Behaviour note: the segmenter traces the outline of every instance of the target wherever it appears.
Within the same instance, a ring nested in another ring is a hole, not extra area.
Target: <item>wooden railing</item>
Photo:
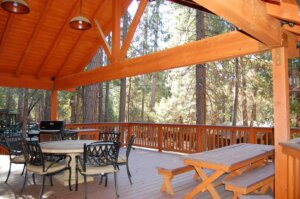
[[[121,134],[122,143],[126,145],[128,136],[129,135],[135,134],[136,137],[134,145],[153,149],[186,153],[192,153],[204,151],[239,143],[252,143],[272,145],[274,144],[274,128],[252,127],[243,127],[221,126],[199,125],[160,124],[138,123],[92,123],[90,124],[67,124],[65,128],[70,129],[88,128],[99,129],[100,132],[119,131]],[[291,137],[295,137],[300,136],[300,129],[291,129]]]
[[[288,187],[287,194],[287,198],[300,198],[300,138],[290,140],[288,143],[281,143],[283,154],[287,155],[288,165],[286,173],[287,173],[287,183],[288,181],[287,189]]]

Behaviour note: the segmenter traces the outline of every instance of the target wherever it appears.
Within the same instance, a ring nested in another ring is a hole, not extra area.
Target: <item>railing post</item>
[[[162,136],[162,125],[158,125],[158,151],[161,152],[162,152],[162,139],[163,141]]]
[[[196,129],[196,135],[197,141],[196,139],[197,147],[197,152],[202,152],[203,150],[203,132],[202,134],[203,130],[203,126],[197,126]]]
[[[256,144],[257,140],[258,139],[254,139],[256,138],[255,132],[253,127],[250,127],[249,138],[249,142],[253,144]]]
[[[133,128],[131,123],[128,123],[128,134],[126,140],[126,145],[127,145],[130,138],[133,133]]]

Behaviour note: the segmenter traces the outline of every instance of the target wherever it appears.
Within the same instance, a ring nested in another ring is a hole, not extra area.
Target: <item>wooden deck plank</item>
[[[172,183],[175,195],[171,196],[165,193],[161,193],[160,190],[162,182],[162,177],[157,172],[156,167],[163,167],[172,164],[182,164],[183,158],[179,155],[167,153],[159,153],[155,151],[136,149],[137,150],[132,150],[129,162],[132,175],[133,185],[130,185],[126,171],[126,167],[122,166],[118,174],[118,184],[120,199],[133,199],[137,198],[148,199],[180,199],[200,182],[200,179],[196,181],[193,180],[194,172],[190,172],[179,175],[174,178]],[[20,191],[24,178],[20,174],[23,168],[13,164],[11,175],[8,184],[4,184],[8,167],[8,157],[0,156],[0,198],[5,198],[9,199],[18,198],[37,198],[39,193],[41,180],[40,177],[36,177],[37,185],[33,184],[31,177],[29,177],[28,183],[22,196],[20,195]],[[49,184],[49,180],[46,180],[46,182],[44,198],[51,199],[63,198],[66,199],[81,199],[84,195],[84,187],[82,183],[77,191],[68,192],[68,187],[61,186],[58,182],[54,181],[54,185],[52,188]],[[114,186],[113,176],[109,174],[108,181],[108,186],[98,185],[99,181],[99,177],[96,177],[94,182],[88,183],[88,198],[116,198]],[[216,188],[222,198],[227,199],[232,198],[232,193],[228,191],[224,191],[224,186],[220,186]],[[210,199],[211,196],[207,191],[196,196],[195,198]]]

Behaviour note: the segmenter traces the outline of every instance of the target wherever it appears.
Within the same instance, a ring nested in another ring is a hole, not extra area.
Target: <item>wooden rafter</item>
[[[36,76],[38,79],[41,78],[42,75],[47,66],[49,61],[56,49],[65,33],[70,27],[69,26],[69,19],[77,13],[77,9],[74,8],[79,7],[79,1],[77,1],[73,6],[70,12],[69,13],[68,17],[66,17],[62,27],[58,33],[56,38],[49,49],[49,50],[42,63],[39,71],[36,75]]]
[[[287,31],[285,31],[284,35],[285,35],[284,37],[286,38],[285,41],[286,44],[283,45],[286,46],[288,50],[288,58],[290,59],[294,58],[298,58],[299,56],[299,48],[298,50],[297,45],[298,37],[296,35],[291,33]]]
[[[51,3],[54,1],[49,0],[45,0],[46,5],[44,7],[41,11],[41,13],[37,22],[35,25],[34,29],[30,37],[27,42],[26,47],[22,54],[21,58],[18,64],[16,72],[15,71],[16,76],[19,76],[22,70],[24,62],[33,44],[36,39],[40,29],[43,24],[43,23],[47,16],[48,11],[51,6]]]
[[[80,65],[79,67],[74,70],[77,73],[81,72],[88,64],[99,49],[100,48],[96,45],[94,46],[96,47],[90,50],[91,53],[87,57],[90,59],[85,59]],[[113,21],[112,17],[109,21],[111,22],[109,23],[108,23],[106,27],[103,27],[104,33],[107,34],[109,33],[107,32],[108,33],[104,32],[112,26],[112,19]],[[130,4],[131,0],[127,0],[122,6],[122,10],[124,10],[124,8],[128,8],[129,4]]]
[[[294,22],[300,24],[300,20],[299,13],[300,12],[299,7],[298,5],[287,3],[282,2],[279,4],[266,3],[267,13],[270,15],[281,20],[287,21],[290,22]]]
[[[13,14],[9,13],[7,19],[5,26],[5,27],[1,36],[0,43],[0,54],[1,54],[5,46],[5,42],[7,42],[7,38],[9,33],[11,30],[11,26],[13,23],[14,18],[15,16]]]
[[[121,12],[121,6],[118,2],[118,0],[112,0],[113,4],[113,17],[112,34],[112,56],[111,63],[114,63],[119,61],[120,59],[120,30]]]
[[[77,38],[68,54],[65,59],[63,63],[61,65],[58,72],[57,71],[56,78],[61,77],[62,72],[63,70],[66,66],[66,64],[69,60],[74,51],[77,47],[81,40],[87,32],[86,31],[82,31],[79,37]],[[105,4],[105,2],[102,4],[98,4],[98,7],[97,8],[92,15],[92,18],[95,17],[98,12],[101,11]]]
[[[55,82],[55,90],[64,89],[84,85],[92,84],[100,82],[143,74],[179,67],[225,59],[243,55],[265,51],[269,49],[267,46],[256,40],[236,31],[221,35],[189,43],[184,45],[154,53],[140,57],[122,61],[117,64],[112,64],[107,67],[103,67],[69,76],[58,79]]]
[[[148,0],[141,0],[140,2],[137,10],[131,24],[127,33],[121,49],[120,59],[125,59],[126,54],[131,42],[138,25],[140,21],[142,14],[143,14],[148,2]]]
[[[111,49],[111,48],[105,38],[105,34],[104,34],[103,30],[100,25],[96,19],[94,19],[96,25],[99,33],[100,42],[102,43],[102,46],[104,50],[109,61],[111,61],[112,54]]]
[[[49,79],[40,79],[38,80],[35,78],[34,77],[21,75],[17,77],[13,74],[7,73],[0,73],[0,85],[3,86],[10,87],[25,88],[38,89],[42,89],[51,90],[53,87],[53,81],[52,81]]]
[[[284,29],[291,32],[296,34],[299,35],[300,35],[300,26],[298,25],[296,25],[292,27],[287,24],[285,26],[284,24]]]
[[[222,17],[258,40],[262,42],[271,47],[276,47],[281,45],[281,29],[280,24],[278,21],[267,14],[265,5],[266,3],[260,0],[209,0],[194,0],[195,2],[211,11],[216,14]]]

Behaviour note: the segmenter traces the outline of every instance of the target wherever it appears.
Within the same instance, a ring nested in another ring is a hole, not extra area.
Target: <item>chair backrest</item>
[[[43,167],[43,171],[45,171],[44,158],[42,151],[38,142],[34,141],[30,141],[22,140],[22,145],[25,158],[26,164],[28,165],[41,166]]]
[[[117,160],[120,146],[119,143],[115,142],[104,142],[98,141],[100,142],[95,142],[88,145],[84,144],[83,163],[83,170],[86,171],[86,165],[99,166],[103,166],[112,165],[116,167]]]
[[[21,134],[18,134],[10,133],[5,135],[5,143],[8,149],[10,155],[19,155],[23,154],[23,152],[21,142],[22,139]]]
[[[107,132],[103,133],[100,133],[99,136],[99,140],[102,141],[116,142],[120,142],[120,135],[122,135],[118,132]]]
[[[126,151],[126,156],[128,160],[128,158],[132,148],[133,142],[134,144],[135,135],[131,135],[128,143]]]

